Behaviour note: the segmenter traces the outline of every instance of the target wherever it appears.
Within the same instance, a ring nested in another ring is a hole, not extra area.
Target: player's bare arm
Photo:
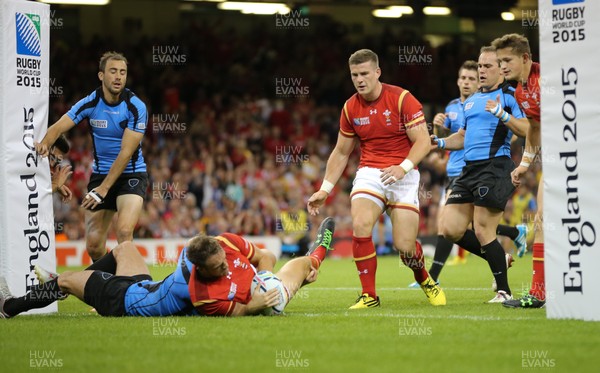
[[[112,165],[107,175],[101,185],[89,192],[83,200],[82,207],[89,209],[96,207],[101,202],[90,195],[93,192],[101,198],[104,198],[112,186],[125,169],[133,154],[142,140],[144,134],[129,129],[125,129],[122,140],[121,149],[115,161]]]
[[[431,141],[430,150],[440,149],[455,150],[459,150],[464,148],[465,130],[461,129],[455,133],[445,138],[437,138],[437,136],[433,135],[430,136]]]
[[[48,156],[51,148],[61,134],[65,133],[75,126],[75,124],[68,115],[64,114],[56,123],[49,127],[47,132],[43,139],[38,143],[34,143],[35,148],[37,153],[43,157]]]
[[[522,159],[519,165],[511,174],[513,184],[517,187],[521,185],[521,177],[528,171],[530,164],[534,161],[536,154],[540,151],[541,145],[541,123],[533,119],[529,119],[529,125],[525,141],[525,147]]]
[[[272,272],[276,262],[276,258],[274,254],[267,250],[259,248],[253,245],[255,250],[253,257],[250,261],[253,266],[259,271],[267,270]]]
[[[264,293],[260,293],[258,286],[252,295],[252,298],[248,304],[244,304],[236,302],[232,311],[231,316],[238,316],[255,315],[266,308],[274,306],[278,304],[279,298],[279,291],[276,287]]]
[[[401,179],[425,158],[430,151],[430,139],[426,123],[422,123],[409,128],[406,131],[408,137],[412,143],[409,153],[405,161],[404,161],[399,165],[392,166],[382,169],[381,179],[384,185],[392,184]]]
[[[340,133],[338,136],[337,143],[330,156],[327,163],[324,180],[320,190],[314,193],[308,200],[307,207],[309,213],[314,216],[319,214],[319,209],[324,203],[328,195],[335,184],[339,179],[347,165],[349,157],[358,142],[356,136],[351,138],[344,136]]]

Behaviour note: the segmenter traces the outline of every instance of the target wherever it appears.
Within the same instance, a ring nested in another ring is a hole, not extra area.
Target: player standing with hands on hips
[[[378,57],[372,50],[362,49],[352,54],[348,61],[352,80],[357,92],[344,105],[340,119],[340,130],[336,145],[329,158],[321,188],[309,198],[307,207],[310,215],[316,215],[346,167],[350,156],[356,145],[360,144],[361,156],[351,195],[351,210],[353,230],[352,249],[362,287],[362,294],[350,309],[378,307],[380,303],[375,284],[377,265],[376,251],[372,239],[373,226],[384,211],[391,217],[393,229],[393,242],[404,263],[413,270],[415,278],[433,305],[446,305],[445,293],[430,277],[425,267],[422,249],[416,241],[419,219],[419,202],[418,198],[420,175],[415,167],[430,151],[430,140],[421,104],[410,92],[400,87],[381,83],[379,79],[381,72],[378,62]]]
[[[78,102],[50,128],[41,142],[35,144],[37,152],[44,157],[49,155],[49,150],[61,134],[68,131],[84,119],[88,117],[94,150],[93,172],[88,185],[88,192],[81,203],[86,210],[86,249],[93,261],[100,259],[106,252],[106,243],[107,233],[114,213],[118,211],[116,231],[118,243],[133,240],[133,231],[140,215],[148,182],[148,177],[141,149],[141,144],[147,124],[146,106],[134,93],[125,87],[127,79],[127,60],[121,53],[107,52],[100,59],[98,77],[103,84],[89,95]]]

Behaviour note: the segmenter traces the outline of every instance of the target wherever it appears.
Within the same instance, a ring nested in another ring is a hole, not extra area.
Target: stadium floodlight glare
[[[400,18],[402,15],[402,13],[396,10],[392,10],[388,8],[384,9],[376,9],[372,11],[372,15],[375,17],[382,18]]]
[[[240,11],[244,14],[273,14],[277,13],[282,14],[286,14],[291,11],[289,7],[282,3],[267,3],[245,2],[235,2],[228,1],[217,4],[217,7],[222,10],[236,10]]]
[[[388,6],[387,9],[400,12],[403,14],[413,14],[414,12],[412,7],[408,6]]]
[[[451,14],[451,12],[450,8],[446,7],[431,6],[427,6],[423,8],[423,12],[425,15],[432,16],[446,16]]]
[[[515,20],[515,15],[511,12],[502,12],[501,14],[501,18],[505,21],[511,21]]]
[[[72,5],[106,5],[110,3],[110,0],[39,0],[40,2],[50,4]]]

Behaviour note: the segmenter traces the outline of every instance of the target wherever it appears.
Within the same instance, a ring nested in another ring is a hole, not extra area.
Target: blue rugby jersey
[[[94,157],[93,172],[97,174],[107,174],[119,153],[124,132],[126,128],[141,133],[145,132],[147,121],[147,113],[145,104],[132,92],[126,88],[121,93],[119,102],[113,105],[108,104],[103,97],[102,87],[100,87],[74,105],[66,114],[78,125],[84,118],[88,118],[94,147]],[[146,166],[143,157],[140,143],[131,158],[123,173],[146,172]]]
[[[472,161],[485,160],[503,156],[510,157],[510,143],[513,133],[503,122],[485,109],[486,101],[491,100],[496,101],[498,96],[504,110],[516,118],[524,118],[525,116],[521,110],[514,96],[515,90],[505,81],[495,90],[488,92],[484,92],[478,91],[467,99],[464,103],[464,118],[462,128],[466,130],[464,143],[465,157],[465,161]]]
[[[446,118],[443,125],[450,130],[450,134],[456,133],[461,127],[464,120],[463,103],[459,98],[453,100],[446,106],[445,110]],[[450,151],[449,157],[446,169],[448,177],[454,177],[459,176],[465,164],[464,157],[464,149]]]
[[[176,270],[161,282],[145,280],[131,285],[127,290],[125,296],[125,305],[126,315],[131,316],[157,316],[180,315],[198,315],[198,313],[192,304],[188,287],[188,283],[193,264],[188,260],[186,254],[188,248],[184,248],[179,257]]]

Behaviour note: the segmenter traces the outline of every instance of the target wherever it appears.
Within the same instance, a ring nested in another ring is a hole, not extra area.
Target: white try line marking
[[[306,289],[314,290],[337,291],[360,291],[360,287],[310,287]],[[478,288],[452,288],[442,287],[443,290],[460,291],[482,291],[491,292],[491,287],[483,288],[482,287]],[[411,291],[422,290],[420,288],[397,287],[399,288],[378,288],[377,291]]]
[[[420,315],[396,313],[376,313],[372,312],[366,313],[360,313],[346,312],[341,315],[337,313],[304,313],[299,315],[310,317],[339,316],[367,317],[402,318],[427,319],[456,319],[461,320],[484,321],[516,321],[539,320],[539,318],[523,317],[504,317],[490,316],[468,315]]]

